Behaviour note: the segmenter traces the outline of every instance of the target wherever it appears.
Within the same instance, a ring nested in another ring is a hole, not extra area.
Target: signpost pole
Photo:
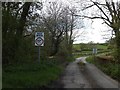
[[[38,48],[38,61],[40,64],[40,45]]]
[[[44,32],[36,32],[35,35],[35,46],[38,46],[38,61],[40,64],[40,46],[44,46]]]

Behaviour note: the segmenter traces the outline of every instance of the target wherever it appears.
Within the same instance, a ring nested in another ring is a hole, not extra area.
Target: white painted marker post
[[[93,48],[93,54],[97,54],[97,48]]]
[[[44,32],[36,32],[35,35],[35,46],[38,46],[38,62],[40,62],[40,46],[44,46]]]
[[[95,56],[97,53],[97,48],[93,48],[93,50],[94,60],[95,62]]]

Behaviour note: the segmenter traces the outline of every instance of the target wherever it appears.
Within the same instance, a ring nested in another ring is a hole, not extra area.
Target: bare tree
[[[63,39],[63,37],[65,29],[64,22],[62,17],[63,7],[62,9],[62,4],[58,4],[57,2],[49,2],[49,4],[47,8],[47,11],[43,14],[42,14],[41,18],[42,16],[42,20],[49,33],[49,34],[51,37],[51,49],[52,53],[51,51],[51,56],[55,55],[58,51],[59,47],[59,45]]]
[[[67,50],[69,50],[69,54],[72,54],[72,47],[74,39],[74,36],[72,36],[76,34],[73,33],[73,31],[75,28],[75,24],[76,20],[74,16],[74,15],[76,12],[75,8],[65,7],[64,8],[62,15],[63,20],[65,28],[64,32],[65,31],[64,39]]]
[[[65,7],[64,9],[63,18],[65,25],[65,32],[67,43],[68,44],[72,43],[70,44],[72,44],[74,39],[73,32],[74,29],[76,25],[74,24],[76,24],[76,20],[74,16],[74,15],[76,12],[75,8],[73,8]]]
[[[93,19],[102,19],[106,25],[107,24],[110,28],[111,27],[113,31],[112,34],[116,33],[115,34],[116,48],[117,53],[116,57],[116,61],[117,59],[120,64],[120,54],[119,56],[120,52],[120,1],[116,2],[113,2],[113,0],[109,1],[111,0],[108,1],[108,0],[103,1],[106,3],[101,3],[97,1],[89,0],[93,3],[92,4],[85,7],[84,10],[89,9],[87,8],[95,7],[93,6],[97,7],[100,12],[99,16],[98,14],[95,16],[85,16],[85,15],[81,17],[83,17]]]
[[[47,7],[46,12],[43,13],[43,11],[41,16],[42,20],[42,21],[47,29],[51,37],[51,56],[55,55],[58,52],[60,43],[64,40],[66,40],[66,47],[70,45],[72,46],[73,42],[72,38],[74,26],[75,23],[74,22],[75,20],[73,15],[75,11],[74,9],[70,9],[69,7],[65,6],[64,7],[62,3],[53,2],[49,2],[49,5]]]

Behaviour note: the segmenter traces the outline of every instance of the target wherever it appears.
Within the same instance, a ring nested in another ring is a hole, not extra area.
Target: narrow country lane
[[[78,58],[73,62],[71,63],[66,67],[65,74],[62,78],[62,82],[64,86],[64,88],[118,88],[119,84],[118,86],[118,82],[112,79],[108,76],[106,75],[95,66],[92,64],[87,63],[85,60],[86,57],[80,57],[82,58]],[[78,66],[77,62],[78,63],[79,62],[84,62],[85,64],[82,68]]]
[[[91,88],[91,86],[88,81],[87,81],[85,77],[80,71],[79,66],[78,66],[76,61],[71,63],[67,66],[67,67],[65,71],[65,75],[63,76],[62,81],[64,85],[64,88]]]

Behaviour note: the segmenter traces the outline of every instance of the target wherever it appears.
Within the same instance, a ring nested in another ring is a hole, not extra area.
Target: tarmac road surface
[[[63,82],[64,88],[92,88],[90,89],[95,88],[118,88],[120,85],[120,83],[118,86],[118,82],[114,80],[108,76],[106,75],[100,70],[95,66],[92,64],[90,64],[85,61],[86,57],[79,57],[81,58],[77,58],[75,61],[70,63],[66,68],[64,75],[61,80],[62,84]],[[82,62],[86,64],[81,67],[79,67],[81,66],[77,64],[80,62]]]

